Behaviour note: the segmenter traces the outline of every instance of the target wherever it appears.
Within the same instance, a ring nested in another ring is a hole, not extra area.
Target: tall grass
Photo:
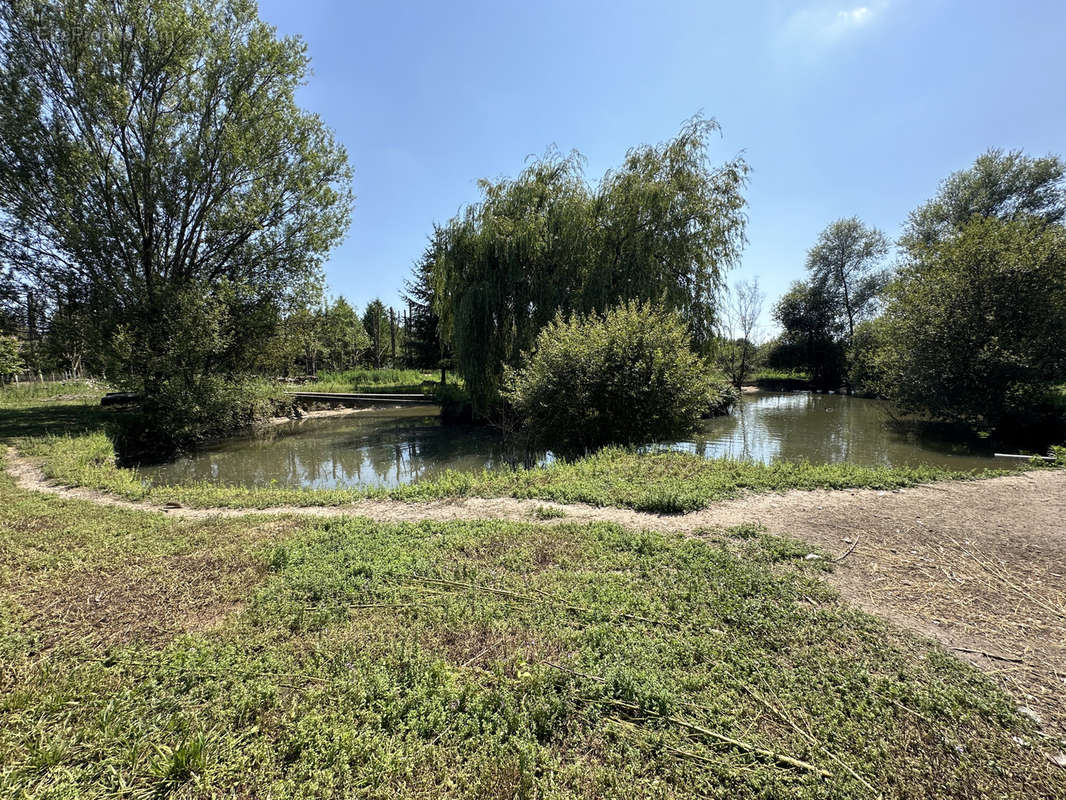
[[[106,391],[106,387],[100,382],[87,379],[77,379],[73,380],[12,383],[0,386],[0,408],[20,408],[49,401],[60,402],[99,399]]]
[[[354,369],[341,372],[320,372],[315,381],[300,385],[302,391],[341,392],[377,392],[418,393],[428,390],[424,384],[433,383],[440,374],[411,369]]]

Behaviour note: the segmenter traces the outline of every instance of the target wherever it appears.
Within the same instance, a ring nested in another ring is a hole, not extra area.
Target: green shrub
[[[471,398],[465,387],[452,383],[448,384],[436,384],[433,393],[435,401],[441,406],[441,413],[442,421],[447,424],[464,423],[472,422],[473,417]]]
[[[292,400],[272,384],[262,380],[207,375],[191,381],[177,376],[161,381],[154,393],[143,399],[140,414],[132,416],[124,422],[116,437],[119,451],[126,457],[165,456],[184,446],[203,439],[230,434],[261,420],[288,414],[292,411]]]
[[[524,366],[508,375],[506,396],[517,411],[533,442],[566,453],[577,453],[613,443],[634,444],[673,439],[688,433],[719,401],[721,383],[706,362],[693,353],[686,327],[678,315],[631,302],[599,316],[557,317],[538,334],[533,354],[525,358]]]
[[[733,406],[740,398],[741,390],[723,376],[712,376],[712,382],[714,394],[710,405],[703,416],[719,416],[728,414]]]
[[[22,371],[25,367],[20,354],[20,343],[16,336],[0,336],[0,380],[4,380],[8,377]]]
[[[884,382],[882,365],[879,361],[884,344],[884,327],[881,319],[863,321],[856,326],[851,347],[847,354],[849,380],[854,391],[863,394],[875,395],[879,393]]]
[[[1062,382],[1066,367],[1066,228],[1025,219],[1009,221],[976,217],[947,239],[910,250],[890,293],[883,320],[884,344],[879,360],[882,368],[884,394],[902,410],[1006,436],[1027,430],[1045,433],[1063,424],[1056,408],[1056,386]]]

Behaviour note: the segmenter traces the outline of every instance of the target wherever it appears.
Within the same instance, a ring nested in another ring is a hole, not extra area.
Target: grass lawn
[[[358,518],[170,518],[160,514],[110,508],[17,489],[6,473],[0,476],[0,797],[330,797],[842,797],[1062,797],[1064,776],[1032,746],[1036,732],[989,680],[936,645],[844,605],[824,580],[827,559],[808,559],[812,547],[746,526],[689,537],[632,531],[610,524],[484,522],[381,524]],[[679,510],[744,491],[810,486],[897,486],[949,476],[943,472],[798,466],[774,468],[610,451],[572,464],[514,473],[453,474],[390,493],[410,499],[484,493]],[[367,493],[252,491],[222,487],[152,487],[115,465],[106,429],[118,411],[98,407],[98,386],[0,391],[0,442],[18,444],[57,478],[134,497],[207,505],[345,502]]]
[[[422,393],[427,391],[426,383],[434,383],[439,380],[439,372],[428,372],[412,369],[354,369],[341,372],[320,372],[315,381],[305,383],[295,387],[287,385],[282,388],[290,391],[294,389],[311,392],[364,393]]]
[[[1061,773],[1027,745],[1034,732],[989,681],[936,646],[841,604],[821,577],[827,561],[805,558],[812,548],[746,527],[690,538],[629,531],[610,524],[461,523],[377,524],[361,519],[181,519],[97,506],[17,489],[6,475],[0,477],[0,785],[1,797],[229,796],[314,797],[858,797],[1050,797],[1062,791]]]

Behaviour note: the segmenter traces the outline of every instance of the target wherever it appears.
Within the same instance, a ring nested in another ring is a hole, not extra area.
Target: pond
[[[188,483],[205,481],[230,485],[326,488],[397,485],[428,478],[446,469],[477,470],[514,464],[513,457],[490,428],[474,426],[443,426],[435,406],[364,410],[353,414],[303,419],[213,444],[169,463],[143,467],[141,473],[159,483]],[[930,464],[957,469],[1023,467],[1027,462],[992,458],[990,452],[976,452],[961,443],[940,441],[898,431],[887,424],[888,418],[881,402],[864,398],[799,392],[781,393],[760,392],[744,395],[731,415],[705,420],[698,434],[682,441],[649,447],[693,452],[708,458],[732,458],[769,463],[777,459],[881,465]]]

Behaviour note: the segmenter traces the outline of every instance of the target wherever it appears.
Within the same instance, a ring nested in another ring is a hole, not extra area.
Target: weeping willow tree
[[[709,158],[710,139],[719,130],[716,121],[696,117],[686,123],[676,137],[662,144],[641,146],[628,151],[622,166],[593,185],[585,179],[583,156],[550,151],[513,179],[480,182],[482,201],[468,207],[441,230],[433,267],[437,309],[445,338],[452,343],[458,367],[465,379],[477,413],[486,414],[498,400],[504,367],[517,366],[541,329],[558,314],[601,312],[627,301],[651,303],[682,315],[697,349],[706,349],[713,337],[715,298],[726,272],[738,259],[744,242],[747,165],[740,157],[715,166]]]

